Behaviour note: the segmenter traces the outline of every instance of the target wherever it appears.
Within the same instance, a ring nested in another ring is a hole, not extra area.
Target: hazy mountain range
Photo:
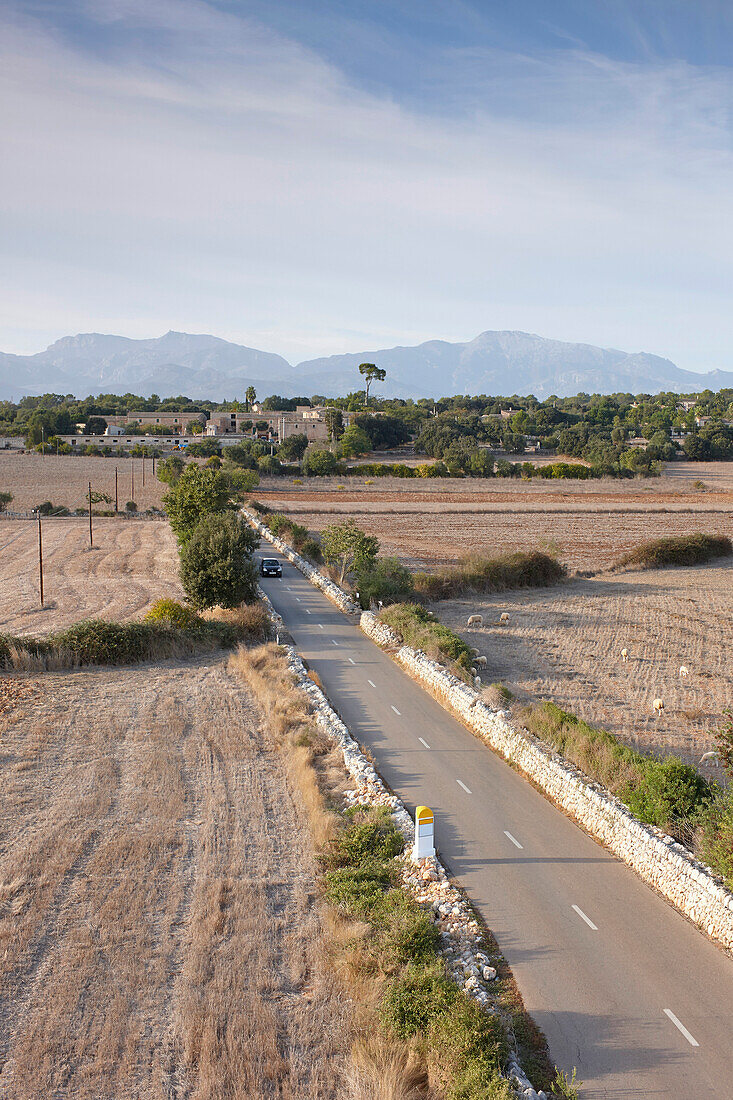
[[[331,356],[290,365],[283,357],[206,335],[171,332],[159,338],[135,340],[113,335],[85,334],[62,338],[44,351],[29,357],[0,352],[0,399],[12,399],[49,392],[82,396],[103,392],[169,396],[181,395],[218,400],[241,398],[247,386],[254,386],[259,396],[344,395],[363,386],[357,367],[366,360],[386,369],[388,378],[372,390],[378,395],[404,397],[437,397],[459,394],[566,396],[580,392],[599,393],[628,392],[633,394],[663,391],[689,392],[733,386],[733,372],[713,371],[703,375],[681,369],[669,360],[645,352],[631,353],[584,344],[562,342],[516,331],[487,331],[465,344],[434,340],[417,345]]]

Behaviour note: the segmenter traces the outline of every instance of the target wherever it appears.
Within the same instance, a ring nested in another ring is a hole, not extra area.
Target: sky
[[[0,350],[33,354],[64,335],[95,331],[146,339],[172,329],[215,335],[298,360],[435,339],[469,340],[486,329],[516,329],[560,339],[662,354],[688,370],[733,369],[733,5],[727,0],[274,0],[0,0]]]

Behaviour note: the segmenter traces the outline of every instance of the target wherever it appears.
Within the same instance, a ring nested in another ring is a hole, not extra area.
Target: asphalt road
[[[418,803],[432,807],[436,818],[436,847],[492,930],[514,974],[529,1012],[547,1036],[551,1057],[566,1072],[577,1066],[584,1099],[635,1097],[690,1100],[733,1098],[733,961],[446,712],[282,557],[283,577],[262,582],[302,656],[320,676],[329,697],[358,741],[372,752],[376,768],[411,812]],[[265,556],[280,557],[268,548]]]

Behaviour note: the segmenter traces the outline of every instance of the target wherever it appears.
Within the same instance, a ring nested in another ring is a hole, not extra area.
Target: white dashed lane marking
[[[374,682],[372,680],[368,679],[368,683],[374,688],[376,688],[376,686]]]
[[[598,929],[596,925],[593,922],[577,905],[573,904],[572,908],[581,919],[593,930],[597,931]]]
[[[401,716],[401,715],[398,709],[393,705],[391,705],[391,708],[394,712],[396,714],[399,716]]]
[[[523,845],[508,831],[504,830],[505,834],[514,845],[519,849],[523,849]]]
[[[354,665],[357,663],[350,657],[348,659],[351,664]]]
[[[670,1009],[664,1009],[664,1012],[690,1044],[690,1045],[698,1048],[699,1044],[687,1029]]]
[[[418,739],[426,749],[430,749],[430,745],[421,737],[418,738]]]
[[[468,787],[459,779],[455,780],[461,788],[467,793],[470,795],[472,793]]]

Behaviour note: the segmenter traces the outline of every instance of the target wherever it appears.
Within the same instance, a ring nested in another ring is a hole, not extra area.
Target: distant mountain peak
[[[287,398],[312,393],[342,395],[362,386],[357,369],[360,362],[374,362],[388,372],[385,382],[376,386],[376,394],[408,398],[449,396],[460,393],[496,395],[533,394],[539,398],[572,395],[579,392],[689,392],[733,386],[733,374],[718,370],[702,375],[682,370],[669,360],[646,352],[627,353],[618,349],[555,340],[519,330],[486,330],[471,340],[457,344],[434,338],[421,344],[330,356],[301,363],[294,368],[281,356],[224,340],[211,334],[191,334],[170,329],[164,336],[138,340],[112,334],[84,333],[61,338],[37,355],[23,356],[0,353],[0,398],[7,399],[51,391],[68,393],[131,392],[169,396],[185,393],[193,398],[220,400],[241,397],[248,386],[254,386],[259,396],[277,393]]]

